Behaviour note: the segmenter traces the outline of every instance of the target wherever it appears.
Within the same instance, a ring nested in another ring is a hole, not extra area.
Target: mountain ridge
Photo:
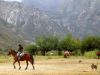
[[[27,40],[29,40],[33,41],[37,36],[46,35],[51,35],[55,36],[62,37],[69,33],[71,33],[74,37],[81,38],[82,38],[88,35],[100,35],[100,29],[99,31],[100,25],[99,26],[100,20],[99,12],[100,14],[99,7],[100,1],[96,0],[86,0],[82,1],[78,0],[63,0],[64,2],[57,7],[55,11],[54,12],[53,9],[50,9],[50,11],[44,11],[40,9],[37,7],[32,7],[35,5],[32,5],[28,6],[23,3],[13,2],[14,3],[0,2],[0,17],[9,23],[13,24],[15,29],[16,34],[22,37],[26,37]],[[53,12],[52,14],[52,10]]]
[[[28,35],[30,40],[34,40],[37,36],[42,35],[59,35],[59,33],[62,33],[61,29],[63,29],[57,26],[59,26],[57,22],[52,19],[44,12],[36,8],[30,6],[26,6],[20,3],[16,2],[12,3],[2,2],[0,5],[1,11],[3,12],[0,12],[0,17],[9,23],[13,24],[15,26],[15,30],[17,34],[21,36],[23,34],[27,35],[28,38]]]

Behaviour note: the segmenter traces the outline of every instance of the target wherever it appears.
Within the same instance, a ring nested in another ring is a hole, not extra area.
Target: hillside
[[[71,33],[76,37],[81,37],[81,38],[87,35],[100,35],[100,24],[99,26],[100,22],[100,0],[47,0],[49,1],[43,0],[44,1],[38,0],[33,0],[27,1],[29,0],[23,0],[23,4],[24,3],[28,5],[30,4],[42,10],[43,11],[44,11],[54,20],[59,23],[59,26],[60,24],[62,28],[64,32],[63,31],[64,35],[67,35],[65,34],[69,32]]]
[[[100,29],[99,31],[100,25],[100,10],[99,12],[100,6],[100,1],[98,0],[62,0],[58,0],[57,4],[55,6],[56,0],[46,1],[40,2],[40,0],[23,0],[27,2],[23,2],[21,3],[15,2],[7,2],[1,1],[0,4],[0,18],[1,18],[12,25],[13,27],[14,25],[14,29],[13,29],[15,34],[23,38],[25,38],[26,41],[33,41],[37,36],[44,35],[52,35],[62,37],[69,33],[70,33],[75,37],[82,38],[87,35],[100,35]],[[48,2],[50,2],[49,6],[48,3]],[[37,3],[41,2],[40,3],[40,4]],[[44,8],[43,6],[44,3]],[[29,1],[29,5],[28,3]]]
[[[21,38],[17,36],[16,35],[11,29],[13,29],[13,26],[1,19],[0,20],[0,48],[11,47],[13,47],[14,45],[14,47],[18,45],[18,44],[21,40]]]
[[[63,34],[63,30],[61,26],[55,21],[49,17],[46,13],[36,8],[29,6],[27,6],[23,4],[16,2],[0,2],[0,11],[1,9],[0,13],[0,17],[9,23],[14,25],[15,27],[15,29],[18,36],[19,34],[22,38],[24,33],[25,36],[26,34],[27,39],[30,40],[34,40],[37,36],[44,35],[61,35]]]

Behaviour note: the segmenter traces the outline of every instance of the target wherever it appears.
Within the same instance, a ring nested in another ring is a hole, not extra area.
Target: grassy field
[[[28,70],[25,71],[26,64],[25,62],[21,62],[21,66],[22,66],[21,70],[18,70],[18,65],[16,62],[16,69],[13,69],[13,64],[12,66],[13,60],[14,59],[10,56],[0,56],[0,75],[100,75],[100,60],[96,59],[86,59],[83,57],[71,57],[67,59],[63,58],[63,56],[44,56],[46,57],[42,56],[34,56],[35,62],[35,70],[32,70],[32,68],[30,64],[29,65]],[[90,66],[91,66],[92,63],[97,64],[98,61],[98,69],[96,70],[92,70]],[[79,61],[80,60],[83,62],[79,63]]]

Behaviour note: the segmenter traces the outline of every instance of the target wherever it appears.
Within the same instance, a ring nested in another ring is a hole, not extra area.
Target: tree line
[[[87,36],[82,39],[76,38],[75,38],[71,35],[69,34],[67,35],[63,38],[59,38],[55,36],[41,36],[36,38],[34,44],[31,44],[25,47],[25,51],[26,50],[32,54],[35,55],[40,55],[38,54],[45,56],[46,54],[47,53],[53,50],[59,53],[58,54],[58,55],[62,55],[62,52],[67,51],[65,50],[72,52],[76,55],[84,55],[84,53],[88,51],[92,51],[96,49],[99,50],[100,50],[100,36]]]

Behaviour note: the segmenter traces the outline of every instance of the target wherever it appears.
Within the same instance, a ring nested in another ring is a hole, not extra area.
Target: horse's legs
[[[35,69],[34,65],[32,63],[33,69],[34,70]]]
[[[17,60],[16,59],[13,63],[14,69],[16,69],[15,64]]]
[[[32,65],[34,71],[34,69],[35,69],[33,64],[33,60],[29,60]]]
[[[19,67],[19,71],[21,69],[20,62],[21,61],[18,61]]]
[[[26,59],[26,63],[27,65],[25,69],[26,71],[28,67],[28,61]]]

